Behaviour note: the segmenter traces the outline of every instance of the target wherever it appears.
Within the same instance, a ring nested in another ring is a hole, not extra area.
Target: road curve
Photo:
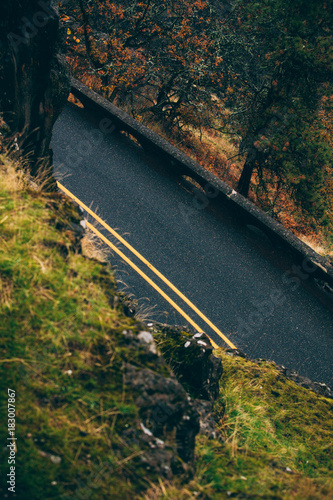
[[[54,152],[55,175],[67,189],[95,211],[169,280],[238,347],[250,356],[270,359],[316,381],[333,386],[333,308],[331,298],[319,289],[311,278],[311,269],[307,263],[296,264],[254,227],[244,225],[233,213],[214,205],[214,198],[204,207],[196,197],[191,184],[163,167],[158,160],[147,156],[141,148],[122,134],[102,132],[96,123],[82,110],[67,106],[55,124],[52,145]],[[138,299],[142,310],[146,309],[147,318],[171,324],[186,324],[184,318],[140,276],[114,254],[110,259],[116,270],[117,276],[126,286],[126,290]],[[99,230],[154,281],[219,345],[225,345],[219,336],[186,304],[131,253],[100,225]]]

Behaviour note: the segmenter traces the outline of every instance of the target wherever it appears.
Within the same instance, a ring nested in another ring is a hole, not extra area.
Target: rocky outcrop
[[[48,170],[52,163],[52,153],[50,149],[50,144],[53,124],[60,113],[70,91],[69,70],[64,58],[60,54],[59,31],[59,16],[52,0],[12,0],[8,2],[1,2],[0,11],[0,111],[11,132],[26,161],[29,165],[31,173],[35,175],[42,170]]]
[[[140,409],[140,416],[142,420],[139,430],[146,440],[148,436],[152,438],[151,445],[152,451],[144,456],[144,461],[156,470],[169,477],[171,472],[179,467],[177,456],[186,463],[190,464],[194,458],[195,437],[199,430],[198,413],[194,410],[192,401],[188,397],[184,389],[175,378],[163,376],[148,369],[140,369],[131,365],[125,365],[125,380],[138,394],[135,403]],[[165,454],[162,470],[156,456],[156,452],[159,458]],[[164,466],[169,461],[169,467]]]
[[[217,432],[213,415],[213,404],[219,394],[219,381],[223,372],[221,359],[214,356],[213,352],[213,348],[207,335],[203,332],[194,334],[184,328],[157,324],[152,327],[159,348],[168,364],[172,369],[176,377],[193,399],[193,407],[198,416],[199,424],[199,432],[211,438],[217,438]]]
[[[158,328],[157,338],[160,343],[160,347],[163,354],[175,373],[179,380],[193,397],[210,401],[214,401],[217,397],[219,393],[219,381],[222,375],[222,364],[220,359],[214,356],[213,349],[209,338],[204,332],[193,334],[181,328],[170,327],[167,325],[159,325]]]
[[[193,401],[179,382],[170,371],[164,359],[157,349],[151,331],[141,331],[137,335],[127,331],[123,331],[124,341],[130,351],[132,350],[134,358],[132,363],[126,362],[123,367],[125,384],[135,395],[135,405],[139,408],[140,424],[124,431],[124,438],[136,443],[141,449],[145,444],[148,449],[141,455],[141,461],[147,469],[169,478],[178,470],[191,467],[194,458],[195,438],[199,430],[199,415],[194,406]]]
[[[299,386],[310,390],[318,394],[327,398],[333,399],[333,392],[331,388],[324,383],[316,382],[311,381],[309,378],[301,376],[294,370],[289,369],[283,366],[276,366],[281,371],[282,375],[296,383]]]

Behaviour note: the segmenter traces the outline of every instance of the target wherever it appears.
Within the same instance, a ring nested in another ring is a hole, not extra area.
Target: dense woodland
[[[238,190],[244,196],[248,196],[270,214],[300,234],[320,234],[332,245],[333,204],[332,151],[333,62],[332,43],[333,3],[323,0],[268,0],[192,1],[126,0],[114,2],[107,0],[59,1],[62,23],[67,35],[67,55],[74,75],[143,122],[156,129]]]

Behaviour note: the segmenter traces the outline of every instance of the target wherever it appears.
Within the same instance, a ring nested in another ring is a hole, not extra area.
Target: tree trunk
[[[157,110],[157,113],[163,115],[163,108],[169,101],[169,94],[172,88],[172,86],[177,75],[175,74],[171,76],[171,77],[167,83],[161,87],[157,96],[156,101],[155,109]]]
[[[70,90],[69,70],[64,57],[60,55],[58,39],[59,17],[52,0],[12,0],[0,6],[0,111],[12,134],[16,138],[22,154],[29,166],[32,175],[36,175],[42,171],[51,173],[52,153],[50,146],[53,126],[65,103]]]
[[[240,194],[247,198],[248,196],[251,180],[251,179],[256,163],[257,154],[256,150],[250,150],[247,156],[240,178],[238,182],[237,189]]]

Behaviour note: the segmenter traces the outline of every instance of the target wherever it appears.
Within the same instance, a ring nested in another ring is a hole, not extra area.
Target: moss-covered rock
[[[219,381],[223,371],[221,360],[214,356],[212,346],[209,337],[204,333],[191,333],[180,328],[176,328],[163,325],[157,325],[154,329],[154,333],[159,348],[180,381],[192,396],[196,398],[214,401],[219,393]]]

